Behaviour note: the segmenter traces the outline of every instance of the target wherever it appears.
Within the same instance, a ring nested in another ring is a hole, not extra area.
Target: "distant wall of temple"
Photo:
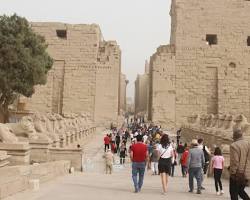
[[[249,117],[250,113],[250,53],[250,12],[249,14],[250,5],[248,1],[242,0],[230,1],[226,0],[218,1],[213,0],[209,1],[201,0],[188,1],[184,0],[172,0],[171,14],[172,20],[170,46],[161,46],[151,58],[150,65],[150,73],[149,118],[153,121],[163,120],[167,126],[173,125],[172,121],[178,125],[184,123],[187,117],[193,113],[206,114],[213,114],[226,113],[234,115],[238,113],[241,113]]]
[[[26,109],[31,111],[48,112],[52,112],[61,114],[68,113],[89,113],[92,119],[101,124],[105,123],[109,124],[116,121],[118,117],[120,92],[121,56],[121,52],[119,47],[115,41],[104,41],[99,26],[94,24],[88,25],[83,24],[75,25],[60,23],[31,23],[33,30],[39,34],[45,37],[48,47],[48,51],[54,60],[54,64],[51,70],[49,71],[47,84],[43,86],[36,86],[34,95],[29,99],[25,99],[26,105]]]
[[[144,75],[138,75],[136,80],[135,83],[135,114],[141,116],[143,116],[147,114],[148,109],[148,105],[149,85],[149,74],[146,70]]]
[[[158,48],[156,53],[151,57],[150,62],[150,77],[149,100],[149,119],[153,119],[154,122],[171,127],[173,127],[175,122],[175,66],[175,62],[174,47],[169,45],[163,45]]]
[[[121,74],[120,81],[120,104],[119,108],[120,106],[120,111],[121,113],[125,113],[127,111],[126,106],[126,97],[127,95],[126,90],[128,82],[128,80],[126,80],[126,76],[125,74]]]

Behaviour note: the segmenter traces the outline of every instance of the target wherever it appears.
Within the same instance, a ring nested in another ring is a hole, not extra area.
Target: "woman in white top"
[[[171,173],[171,165],[173,161],[174,151],[172,150],[174,150],[171,144],[170,143],[169,138],[167,134],[165,134],[161,137],[160,144],[158,147],[159,155],[159,159],[158,168],[161,178],[163,190],[163,194],[165,195],[167,191],[168,178]]]

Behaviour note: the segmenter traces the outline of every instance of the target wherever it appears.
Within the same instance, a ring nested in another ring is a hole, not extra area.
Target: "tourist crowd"
[[[162,131],[161,127],[143,123],[133,122],[128,125],[128,127],[119,129],[115,128],[112,128],[111,132],[104,137],[104,146],[106,165],[106,173],[112,173],[112,166],[114,162],[114,154],[117,154],[120,158],[120,164],[123,165],[125,163],[126,157],[130,157],[132,164],[132,178],[134,186],[134,192],[137,193],[141,191],[143,184],[145,170],[147,169],[152,171],[152,175],[159,175],[161,178],[163,194],[167,193],[168,182],[169,176],[175,177],[175,167],[180,164],[181,168],[181,173],[183,178],[188,177],[189,185],[189,192],[193,194],[194,188],[194,178],[196,179],[197,185],[197,194],[201,194],[204,189],[203,185],[204,179],[209,170],[209,166],[211,166],[214,175],[215,189],[217,195],[223,195],[224,193],[221,179],[224,166],[224,158],[222,154],[222,150],[217,146],[212,154],[209,148],[205,145],[202,138],[192,140],[190,144],[182,142],[181,133],[181,128],[177,131],[176,135],[171,135],[170,132]],[[250,144],[242,139],[242,132],[238,130],[234,132],[234,142],[231,146],[230,163],[230,167],[229,171],[230,175],[230,194],[232,200],[237,200],[239,195],[244,200],[250,200],[247,194],[244,190],[246,185],[244,181],[248,179],[250,169],[249,168],[250,163],[249,154]],[[239,182],[239,174],[244,177],[243,182]],[[129,145],[128,151],[127,149],[127,145]],[[245,148],[242,150],[242,146]]]

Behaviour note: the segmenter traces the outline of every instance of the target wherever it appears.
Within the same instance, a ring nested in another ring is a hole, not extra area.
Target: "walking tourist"
[[[151,157],[153,150],[153,145],[152,141],[148,140],[147,139],[146,143],[148,151],[149,158],[151,158]],[[149,162],[147,164],[147,168],[148,170],[151,169],[152,165],[151,167],[151,160],[149,160]]]
[[[177,145],[173,139],[171,143],[173,149],[177,149]]]
[[[120,148],[119,148],[121,140],[120,134],[118,132],[115,139],[117,152],[119,152]]]
[[[204,179],[204,175],[208,174],[207,173],[208,167],[209,167],[210,157],[211,154],[207,146],[205,145],[204,144],[204,140],[201,138],[199,138],[198,141],[198,148],[199,148],[203,151],[205,162],[204,167],[203,165],[202,176],[202,182],[203,184]],[[201,188],[203,190],[205,189],[202,184]]]
[[[122,164],[120,165],[125,164],[125,159],[127,152],[126,146],[125,143],[122,143],[120,149],[120,164]]]
[[[168,178],[171,173],[171,166],[174,161],[173,160],[174,154],[172,144],[171,146],[169,138],[167,134],[164,134],[161,139],[158,148],[159,154],[159,158],[158,169],[161,177],[163,192],[162,194],[165,195],[167,191],[168,179]]]
[[[181,165],[182,177],[186,177],[187,176],[187,172],[188,166],[187,168],[188,164],[188,156],[189,154],[188,147],[186,147],[184,153],[183,153],[181,158],[180,161]]]
[[[111,151],[112,153],[116,153],[117,152],[115,144],[115,142],[111,142],[110,146],[111,144]]]
[[[171,177],[174,177],[175,167],[177,164],[177,154],[175,148],[173,151],[173,161],[171,165]]]
[[[203,150],[199,148],[198,147],[198,143],[196,139],[192,140],[192,144],[191,145],[192,147],[189,152],[188,161],[189,182],[189,192],[193,192],[194,187],[193,178],[195,177],[197,181],[197,194],[201,194],[202,173],[202,169],[205,163],[205,159],[204,157]]]
[[[108,151],[106,150],[109,149],[110,142],[110,138],[108,134],[104,137],[104,152]]]
[[[231,200],[239,200],[238,196],[239,196],[244,200],[250,200],[250,198],[246,192],[245,191],[245,187],[249,184],[250,178],[250,143],[246,140],[243,139],[243,134],[242,130],[238,129],[233,131],[233,138],[234,142],[231,144],[230,149],[230,192]]]
[[[217,196],[218,195],[223,195],[224,193],[221,180],[221,176],[223,171],[224,165],[224,157],[222,156],[222,152],[220,148],[218,147],[216,147],[214,153],[214,157],[212,159],[212,165],[214,173],[215,187]],[[220,192],[218,186],[218,184],[220,188]]]
[[[158,157],[159,153],[157,149],[157,145],[155,143],[153,146],[153,150],[151,155],[150,158],[151,165],[152,175],[158,175]]]
[[[181,128],[177,130],[176,138],[177,140],[177,145],[179,145],[181,136]]]
[[[184,153],[185,149],[185,148],[182,143],[183,142],[179,142],[179,144],[177,144],[177,150],[178,156],[177,161],[179,162],[181,158],[183,153]]]
[[[106,174],[112,174],[113,169],[114,157],[114,156],[110,149],[109,148],[105,154],[104,153],[105,164]]]
[[[145,169],[148,156],[147,146],[143,143],[143,139],[141,135],[138,135],[137,138],[137,143],[133,144],[131,147],[130,156],[132,163],[132,177],[134,185],[135,193],[136,193],[140,192],[143,184],[144,176]],[[138,174],[139,176],[139,181],[138,178]]]

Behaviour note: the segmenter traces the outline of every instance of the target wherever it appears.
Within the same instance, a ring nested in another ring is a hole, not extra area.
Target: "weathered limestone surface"
[[[26,109],[33,111],[64,114],[67,113],[89,113],[90,117],[98,124],[116,122],[119,113],[119,109],[121,64],[121,52],[119,47],[115,41],[104,41],[99,26],[94,24],[89,25],[83,24],[78,24],[74,25],[61,23],[30,23],[35,32],[45,37],[48,47],[48,51],[54,60],[54,64],[48,75],[46,86],[37,86],[34,94],[31,99],[21,99],[19,103],[26,103]]]
[[[9,143],[0,143],[0,151],[5,151],[8,153],[6,154],[10,156],[9,160],[10,164],[11,165],[29,165],[30,163],[30,147],[28,143]]]
[[[69,149],[71,148],[64,149],[66,148],[61,149],[57,148],[53,148],[51,149],[50,150],[50,161],[57,161],[64,160],[68,160],[71,162],[71,166],[73,166],[75,170],[80,171],[82,171],[83,167],[83,159],[84,153],[82,149],[80,147],[79,149],[73,148]]]
[[[119,104],[120,112],[121,115],[126,112],[126,92],[127,84],[129,83],[127,79],[126,81],[126,76],[125,74],[121,74],[120,81],[120,100]]]
[[[9,160],[10,156],[6,154],[8,153],[5,151],[0,151],[0,168],[5,166],[9,165]]]
[[[161,46],[151,58],[150,83],[150,97],[149,118],[153,121],[164,120],[168,126],[176,122],[177,126],[183,123],[186,117],[190,115],[194,112],[202,114],[212,114],[227,113],[231,115],[235,115],[241,113],[248,117],[250,114],[250,70],[249,66],[250,60],[250,46],[247,42],[250,32],[249,22],[250,18],[249,10],[250,6],[248,2],[240,0],[232,1],[225,0],[219,1],[213,0],[209,1],[203,0],[186,1],[182,0],[172,0],[172,5],[170,14],[172,18],[171,35],[170,46]],[[209,38],[212,34],[216,36],[212,40],[215,44],[209,45]],[[173,112],[167,108],[173,109]]]
[[[250,141],[249,123],[244,115],[241,114],[236,116],[228,115],[222,115],[224,114],[214,116],[213,114],[206,115],[200,116],[196,114],[192,114],[194,115],[189,116],[187,122],[182,126],[181,133],[182,140],[190,144],[193,139],[203,138],[206,146],[213,152],[215,147],[219,147],[222,149],[223,155],[225,159],[223,174],[224,178],[229,178],[228,168],[230,164],[230,149],[229,147],[233,141],[233,130],[237,129],[241,129],[243,132],[244,139]],[[210,166],[210,175],[212,175],[212,166]]]
[[[150,62],[150,78],[149,85],[150,83],[149,92],[149,119],[157,123],[162,125],[163,127],[167,126],[169,128],[173,128],[175,125],[175,117],[176,119],[175,110],[175,102],[176,98],[175,87],[175,59],[174,50],[175,52],[174,46],[167,45],[163,45],[158,48],[156,53],[151,57]]]
[[[145,63],[145,73],[142,75],[137,75],[137,78],[135,82],[135,101],[134,99],[135,105],[135,114],[139,116],[142,116],[147,115],[148,109],[149,90],[149,67],[147,60]]]
[[[30,188],[30,183],[29,181],[33,179],[38,179],[41,183],[44,182],[48,181],[58,176],[61,176],[67,174],[71,165],[70,161],[58,161],[56,162],[51,162],[37,165],[23,166],[15,166],[0,168],[0,199],[2,199],[9,196],[28,189]]]
[[[1,157],[0,160],[1,167],[7,164],[12,165],[28,165],[31,163],[40,163],[67,159],[72,161],[72,166],[79,170],[82,168],[82,161],[83,151],[79,145],[88,137],[92,136],[95,132],[95,127],[93,121],[89,120],[90,116],[83,114],[66,114],[64,117],[58,114],[42,114],[36,113],[35,115],[23,117],[20,122],[8,124],[0,124],[0,151],[6,151],[8,156],[7,158]]]

